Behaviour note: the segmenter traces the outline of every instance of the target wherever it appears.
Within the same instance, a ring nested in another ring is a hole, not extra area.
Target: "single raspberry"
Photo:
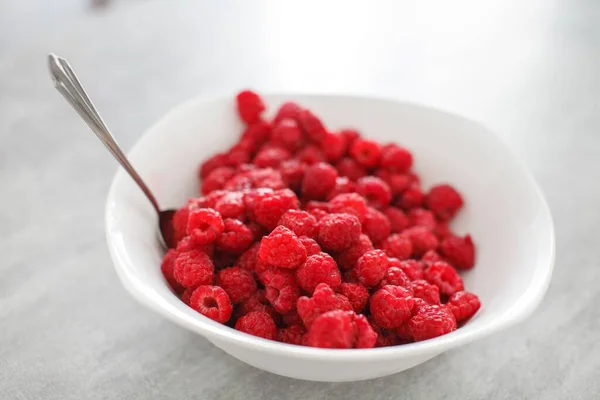
[[[334,213],[345,213],[355,215],[358,219],[360,223],[363,223],[367,212],[367,205],[365,199],[360,195],[356,193],[343,193],[345,194],[340,194],[331,199],[329,206],[330,211]]]
[[[283,279],[271,279],[265,290],[265,296],[273,306],[277,312],[284,314],[293,310],[296,308],[296,303],[300,295],[300,290],[296,282],[290,282]]]
[[[189,288],[193,288],[202,285],[212,285],[214,266],[211,260],[206,253],[198,250],[191,251],[178,254],[174,262],[173,275],[176,281],[184,287]]]
[[[222,218],[234,218],[243,221],[245,218],[245,205],[243,199],[243,193],[239,192],[228,192],[222,196],[215,202],[214,209],[221,214]]]
[[[286,328],[282,328],[278,330],[277,340],[284,343],[296,345],[303,345],[304,337],[306,333],[305,328],[301,325],[293,325]]]
[[[262,113],[265,109],[265,105],[259,95],[252,91],[248,90],[245,90],[238,93],[236,97],[237,109],[238,113],[240,117],[245,123],[250,124],[257,122],[260,118]]]
[[[330,163],[334,163],[343,157],[346,153],[347,145],[345,137],[339,134],[333,133],[327,133],[321,145],[324,153],[327,159]]]
[[[190,210],[186,205],[176,211],[173,215],[172,219],[173,239],[174,242],[177,243],[187,236],[187,224]]]
[[[383,278],[380,283],[381,288],[382,287],[387,285],[400,286],[405,288],[411,290],[411,281],[407,274],[398,266],[402,264],[396,259],[391,259],[390,264]]]
[[[353,181],[355,181],[362,177],[368,175],[365,169],[353,159],[348,157],[344,157],[336,165],[339,175],[346,177]]]
[[[416,280],[411,282],[411,287],[414,297],[423,299],[426,303],[431,304],[440,304],[440,297],[439,288],[436,286],[431,284],[424,280]]]
[[[415,260],[406,260],[400,262],[398,266],[409,278],[409,279],[414,280],[423,279],[423,269],[422,264]]]
[[[223,189],[227,181],[232,178],[236,173],[234,168],[228,167],[218,167],[210,172],[202,181],[202,193],[206,195],[216,190]]]
[[[258,202],[268,195],[271,195],[275,192],[271,189],[259,188],[260,189],[249,190],[245,192],[243,197],[246,210],[247,218],[255,222],[256,218],[255,210]]]
[[[398,174],[392,173],[386,170],[380,169],[373,174],[377,177],[381,179],[389,185],[391,192],[393,197],[398,196],[402,194],[414,182],[408,174]]]
[[[379,144],[374,141],[370,140],[362,139],[355,140],[350,148],[349,152],[353,159],[357,161],[361,165],[367,168],[373,168],[377,167],[380,161],[381,155],[381,148]]]
[[[226,292],[221,287],[215,286],[204,285],[196,288],[190,298],[190,307],[205,316],[213,320],[221,323],[225,323],[230,319],[232,312],[232,304]]]
[[[421,260],[420,260],[423,265],[428,266],[436,262],[440,261],[444,261],[442,257],[434,250],[429,250],[422,256]]]
[[[424,272],[424,279],[430,283],[437,286],[440,290],[440,293],[449,296],[457,292],[464,290],[463,282],[460,276],[452,266],[446,262],[440,261],[429,266]]]
[[[382,241],[379,246],[389,257],[394,257],[400,260],[404,260],[409,259],[413,251],[413,247],[410,239],[406,237],[399,234],[392,234]]]
[[[335,290],[341,283],[341,275],[336,263],[330,255],[326,253],[320,253],[311,256],[306,259],[305,263],[296,270],[296,278],[299,285],[303,290],[311,294],[319,284],[324,283]]]
[[[289,229],[298,236],[307,236],[311,238],[316,237],[318,229],[316,218],[307,212],[298,210],[290,210],[283,214],[278,223],[280,225]]]
[[[438,241],[436,237],[429,229],[422,227],[413,227],[403,231],[400,235],[407,238],[411,241],[413,249],[413,253],[416,257],[420,257],[428,251],[436,249],[438,245]]]
[[[326,160],[325,154],[323,152],[318,146],[314,145],[308,145],[300,149],[296,154],[296,159],[301,162],[305,164],[310,165],[321,162],[325,162]]]
[[[349,147],[353,144],[355,140],[361,138],[361,134],[356,130],[352,129],[341,129],[339,133],[340,136],[344,137],[348,147]]]
[[[288,118],[282,120],[275,125],[274,126],[271,132],[271,141],[285,148],[290,151],[295,151],[303,145],[303,133],[296,121]]]
[[[347,193],[354,193],[356,190],[356,184],[352,181],[351,181],[346,177],[341,177],[336,178],[336,183],[333,189],[328,193],[327,200],[329,201],[337,196],[337,195]]]
[[[375,347],[382,347],[395,346],[401,344],[401,341],[398,336],[395,332],[397,330],[386,330],[378,328],[374,323],[371,323],[372,328],[378,335]]]
[[[408,322],[405,322],[394,330],[394,332],[396,336],[399,340],[404,342],[409,343],[414,341],[411,330],[410,331],[410,326]]]
[[[434,233],[440,241],[442,241],[446,238],[450,236],[453,236],[453,233],[447,221],[437,221],[436,225],[433,231]]]
[[[227,156],[223,153],[217,153],[202,163],[199,170],[199,177],[203,179],[207,177],[211,172],[217,168],[227,166]]]
[[[312,142],[321,143],[324,139],[327,133],[327,132],[321,120],[310,111],[305,109],[300,112],[298,116],[298,120],[302,128]]]
[[[386,216],[390,222],[391,226],[391,233],[399,233],[406,229],[410,226],[410,221],[406,215],[403,211],[397,208],[393,207],[387,207],[383,212]]]
[[[411,184],[409,188],[404,191],[396,203],[397,206],[405,210],[410,210],[411,208],[415,208],[419,207],[423,204],[425,196],[422,190],[418,184]]]
[[[382,180],[373,176],[366,176],[357,180],[357,192],[366,199],[370,206],[378,209],[382,209],[388,206],[392,199],[392,195],[389,186]]]
[[[217,248],[222,251],[238,254],[242,253],[250,247],[254,241],[254,237],[252,231],[240,221],[236,219],[224,219],[224,231],[219,237],[216,242]]]
[[[225,227],[221,215],[216,211],[212,209],[197,209],[199,210],[194,210],[189,213],[188,221],[186,231],[198,245],[203,245],[214,242],[223,232]]]
[[[171,288],[176,292],[182,292],[183,288],[174,277],[175,261],[178,255],[177,251],[173,249],[169,249],[163,258],[161,265],[161,271],[165,279]]]
[[[270,304],[266,298],[264,290],[256,290],[258,291],[247,300],[238,305],[235,310],[236,317],[240,317],[246,315],[251,312],[265,312],[269,314],[274,320],[274,321],[278,321],[279,315],[275,310]]]
[[[299,209],[299,203],[295,193],[288,189],[284,189],[262,195],[256,199],[254,210],[255,221],[270,230],[274,229],[283,214],[290,209]]]
[[[386,329],[396,328],[405,322],[409,320],[414,303],[411,292],[405,288],[398,286],[387,285],[376,291],[371,297],[369,303],[371,314],[376,324],[380,327]]]
[[[421,226],[433,231],[436,227],[437,223],[435,216],[432,212],[421,208],[416,208],[409,210],[408,216],[410,220],[412,226]]]
[[[270,168],[262,168],[249,171],[249,176],[252,182],[252,188],[270,188],[274,190],[278,190],[283,189],[286,187],[280,172],[274,169]]]
[[[285,184],[291,189],[296,192],[300,191],[306,167],[306,165],[297,160],[293,159],[282,162],[279,167],[279,171]]]
[[[243,132],[242,137],[236,148],[240,150],[244,150],[249,153],[254,153],[263,144],[269,139],[271,128],[270,124],[264,121],[260,120],[247,126]],[[238,163],[234,162],[233,164],[237,166],[244,163]]]
[[[260,243],[255,243],[255,244],[239,256],[236,262],[236,265],[246,270],[251,271],[255,271],[256,267],[257,257],[260,246]]]
[[[287,119],[298,120],[302,109],[298,104],[291,102],[286,102],[281,105],[274,118],[273,123],[276,125],[282,121],[282,120]]]
[[[318,223],[318,241],[320,245],[329,250],[340,252],[349,248],[358,241],[361,233],[361,224],[356,216],[349,214],[329,214],[321,219]]]
[[[362,225],[362,231],[370,238],[373,243],[377,243],[386,238],[391,232],[391,223],[385,215],[379,211],[369,206]]]
[[[385,169],[391,172],[399,173],[403,173],[408,171],[412,167],[413,159],[411,153],[406,149],[396,145],[389,145],[384,147],[381,153],[381,157],[380,166]]]
[[[381,250],[372,250],[363,254],[358,260],[355,267],[356,272],[361,283],[368,287],[374,287],[383,279],[389,265],[389,259],[385,253]]]
[[[322,249],[321,248],[315,240],[306,236],[300,236],[299,239],[302,244],[305,248],[307,252],[307,257],[320,253]]]
[[[269,148],[261,149],[254,158],[253,163],[257,166],[261,168],[277,168],[282,162],[291,159],[291,153],[286,149],[278,146]]]
[[[251,272],[240,267],[232,267],[223,269],[218,272],[216,282],[218,286],[225,290],[233,304],[238,304],[249,299],[256,291],[257,289],[256,283],[251,273]]]
[[[361,234],[357,242],[347,249],[340,253],[337,258],[338,265],[341,269],[348,270],[354,268],[355,265],[358,259],[366,252],[374,249],[373,245],[371,241],[367,235]]]
[[[427,195],[425,202],[426,206],[438,216],[441,220],[449,220],[461,209],[464,203],[460,194],[451,186],[446,184],[433,186]]]
[[[324,200],[332,189],[335,187],[336,181],[338,174],[334,167],[326,163],[316,163],[306,168],[302,183],[302,193],[305,199]]]
[[[357,314],[362,312],[368,302],[369,298],[369,292],[366,287],[360,284],[350,283],[342,283],[339,290],[341,294],[348,298],[354,310]]]
[[[303,322],[305,327],[309,328],[315,319],[320,315],[329,311],[338,310],[343,310],[348,311],[352,310],[352,305],[346,297],[340,294],[336,294],[327,284],[323,283],[317,286],[313,293],[311,298],[302,295],[297,302],[297,310],[299,315]]]
[[[281,268],[294,269],[300,266],[306,259],[306,250],[295,234],[284,226],[278,226],[267,236],[263,237],[259,250],[258,257],[271,266]]]
[[[481,305],[479,298],[474,294],[470,292],[465,291],[461,291],[453,294],[450,298],[447,305],[453,314],[458,324],[469,319],[477,312]]]
[[[316,220],[319,221],[326,216],[330,214],[326,211],[321,209],[315,208],[310,210],[307,209],[312,216],[315,217]]]
[[[195,289],[188,288],[183,291],[181,295],[181,301],[185,304],[189,306],[190,306],[191,294],[192,296],[193,292]]]
[[[308,345],[313,347],[328,348],[371,348],[375,346],[377,339],[377,335],[367,320],[363,315],[357,315],[351,311],[345,311],[338,310],[328,312],[318,317],[314,322],[307,335]]]
[[[443,335],[456,330],[457,326],[456,321],[453,315],[448,309],[447,307],[439,305],[427,305],[420,308],[416,315],[411,318],[409,322],[410,331],[415,341],[420,341],[429,339]]]
[[[199,250],[205,253],[210,257],[213,257],[214,253],[214,249],[215,247],[214,243],[210,243],[205,245],[199,245],[193,240],[191,236],[187,236],[179,241],[176,248],[177,253],[181,253],[195,250]]]
[[[373,329],[366,317],[363,315],[358,315],[354,314],[354,320],[356,328],[356,336],[354,346],[354,348],[374,348],[377,340],[377,333]]]
[[[236,167],[240,165],[249,163],[251,159],[251,155],[249,150],[240,146],[235,146],[227,152],[227,162],[230,167]]]
[[[273,319],[267,312],[253,311],[239,318],[235,325],[235,329],[245,333],[266,339],[275,340],[277,333],[277,328]]]
[[[440,246],[440,251],[447,261],[452,264],[455,268],[464,269],[469,269],[473,267],[475,263],[475,248],[470,235],[467,235],[462,238],[455,236],[449,236],[443,240]]]

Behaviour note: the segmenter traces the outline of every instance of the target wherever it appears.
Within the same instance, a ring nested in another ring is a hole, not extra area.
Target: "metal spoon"
[[[172,219],[175,209],[161,210],[155,197],[139,175],[134,169],[120,148],[104,122],[67,61],[53,54],[49,54],[48,59],[50,72],[56,88],[66,99],[103,143],[141,189],[151,203],[158,216],[159,222],[159,240],[164,247],[175,247],[172,223]]]

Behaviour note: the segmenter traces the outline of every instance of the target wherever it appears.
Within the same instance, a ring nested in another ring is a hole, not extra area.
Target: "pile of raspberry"
[[[457,236],[448,224],[463,206],[462,196],[449,184],[439,184],[425,191],[412,167],[414,158],[408,149],[395,144],[382,144],[364,137],[354,129],[330,131],[312,111],[292,102],[283,104],[272,119],[264,118],[265,105],[257,93],[246,90],[236,95],[237,111],[245,127],[238,142],[226,152],[216,154],[201,164],[199,170],[201,196],[192,199],[174,215],[173,224],[176,246],[165,254],[161,268],[168,283],[185,304],[207,317],[249,334],[290,344],[327,348],[368,348],[396,345],[425,340],[449,333],[472,317],[481,305],[476,295],[465,290],[458,271],[472,269],[475,261],[475,248],[470,236]]]

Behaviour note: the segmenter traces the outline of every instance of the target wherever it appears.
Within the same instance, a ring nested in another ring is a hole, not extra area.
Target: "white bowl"
[[[491,334],[516,323],[530,315],[542,299],[550,280],[554,258],[554,231],[550,213],[542,194],[528,171],[505,146],[497,136],[484,127],[465,118],[417,105],[381,99],[346,96],[300,95],[265,95],[269,109],[273,110],[285,101],[293,100],[314,110],[330,128],[355,127],[365,135],[383,142],[397,142],[412,150],[416,160],[416,171],[422,176],[425,187],[438,182],[450,182],[464,194],[466,205],[452,225],[455,230],[472,234],[478,249],[476,268],[463,275],[466,288],[480,296],[482,308],[465,326],[447,335],[418,343],[384,348],[352,350],[332,350],[289,345],[262,339],[242,333],[204,317],[181,302],[169,289],[160,272],[161,250],[156,239],[157,218],[148,201],[122,169],[115,177],[107,199],[106,226],[109,249],[117,271],[124,286],[139,302],[179,325],[197,333],[237,359],[269,372],[299,379],[319,381],[356,381],[390,375],[424,362],[443,352]],[[197,195],[197,168],[199,163],[215,152],[223,151],[237,139],[242,128],[236,117],[232,96],[227,98],[195,99],[177,107],[148,131],[129,154],[130,160],[154,191],[163,207],[176,207],[184,204],[188,197]]]

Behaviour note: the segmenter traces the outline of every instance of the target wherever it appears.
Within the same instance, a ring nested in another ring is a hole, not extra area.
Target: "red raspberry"
[[[330,211],[330,204],[326,202],[310,200],[310,201],[306,202],[304,206],[305,210],[310,212],[316,209],[322,210],[327,212],[328,215]]]
[[[368,287],[374,287],[383,279],[389,265],[389,260],[386,254],[381,250],[372,250],[363,254],[358,260],[355,267],[356,272],[361,283]]]
[[[366,287],[360,284],[350,283],[342,283],[340,287],[340,293],[349,299],[354,311],[358,314],[362,312],[368,302],[369,298],[369,292]]]
[[[357,161],[361,165],[367,168],[374,168],[378,166],[381,156],[381,148],[379,144],[374,141],[370,140],[362,139],[355,140],[350,148],[349,152],[353,159]]]
[[[318,223],[318,241],[320,245],[329,250],[340,252],[347,249],[357,242],[361,233],[361,224],[356,216],[349,214],[329,214],[321,219]]]
[[[411,226],[421,226],[433,231],[436,227],[437,223],[435,216],[432,212],[421,208],[415,208],[408,211],[408,215],[411,222]]]
[[[188,288],[183,291],[181,295],[181,301],[185,304],[189,306],[190,306],[191,295],[195,289]]]
[[[237,110],[241,119],[247,124],[251,124],[256,122],[259,120],[262,113],[265,109],[265,105],[259,95],[252,91],[248,90],[245,90],[238,93],[236,97],[237,106]]]
[[[208,244],[216,241],[216,239],[224,232],[224,223],[220,214],[212,209],[198,209],[190,212],[189,214],[187,226],[187,232],[197,244],[202,245]]]
[[[327,133],[323,141],[322,146],[323,151],[327,159],[330,163],[334,163],[340,159],[345,155],[347,148],[345,137],[341,135],[334,133]]]
[[[311,294],[319,284],[324,283],[335,290],[341,283],[341,274],[335,262],[331,256],[326,253],[320,253],[307,258],[305,263],[296,270],[296,278],[299,285],[303,290]]]
[[[279,167],[279,171],[281,175],[283,180],[288,187],[294,191],[298,192],[300,191],[306,167],[307,166],[303,163],[293,159],[282,162]]]
[[[308,345],[313,347],[328,348],[370,348],[374,347],[377,339],[377,335],[372,328],[365,317],[361,315],[357,315],[351,311],[342,311],[338,310],[325,313],[317,318],[309,330],[307,337]]]
[[[238,304],[249,299],[256,291],[257,289],[256,283],[251,273],[247,270],[237,267],[231,267],[220,270],[217,275],[217,285],[221,287],[228,295],[233,304]]]
[[[358,315],[354,314],[354,320],[356,328],[356,340],[355,338],[354,348],[374,348],[377,340],[377,333],[375,332],[365,316],[363,315]]]
[[[461,269],[469,269],[473,267],[475,263],[475,248],[470,235],[466,235],[465,237],[449,236],[443,240],[440,246],[440,250],[445,259],[455,267]]]
[[[394,257],[400,260],[404,260],[409,259],[412,253],[413,249],[411,241],[406,237],[399,234],[392,234],[385,239],[381,242],[379,247],[390,257]]]
[[[176,292],[180,292],[184,289],[177,281],[174,276],[175,261],[178,255],[177,251],[173,249],[169,249],[165,255],[162,261],[161,266],[161,271],[165,279],[171,288]]]
[[[223,153],[217,153],[202,163],[199,170],[199,177],[203,179],[207,177],[211,172],[217,168],[227,166],[227,156]]]
[[[351,269],[346,271],[343,273],[343,282],[348,283],[355,283],[359,284],[360,282],[358,278],[358,276],[355,269]]]
[[[267,312],[253,311],[239,318],[235,325],[235,329],[245,333],[266,339],[275,340],[277,335],[277,328],[271,316]]]
[[[434,250],[428,250],[422,257],[420,261],[425,265],[427,266],[436,262],[440,261],[444,261],[440,255]]]
[[[299,239],[302,244],[305,248],[307,252],[307,257],[317,254],[321,252],[321,249],[317,242],[313,239],[306,236],[300,236]]]
[[[383,169],[378,169],[374,175],[386,182],[390,188],[391,192],[393,196],[398,196],[402,194],[413,182],[411,178],[408,174],[395,174]]]
[[[235,169],[228,167],[218,167],[210,172],[210,173],[207,177],[203,179],[202,184],[202,193],[206,195],[216,190],[223,189],[227,181],[232,178],[236,174]]]
[[[244,269],[252,272],[256,269],[256,265],[258,252],[260,247],[260,243],[255,243],[255,244],[239,256],[236,262],[236,265]]]
[[[278,226],[267,236],[262,239],[258,255],[260,259],[264,261],[269,266],[281,268],[294,269],[301,265],[306,259],[306,250],[295,234],[288,229],[282,226]]]
[[[374,249],[373,245],[371,241],[367,235],[361,234],[358,241],[349,248],[345,250],[339,254],[337,259],[338,265],[341,269],[348,270],[354,268],[357,261],[363,254],[369,251]]]
[[[308,145],[299,150],[296,154],[296,159],[301,162],[310,165],[321,162],[325,162],[326,158],[324,154],[320,148],[314,145]]]
[[[216,190],[204,196],[197,198],[193,198],[189,199],[186,206],[190,211],[202,208],[211,208],[215,209],[217,202],[227,195],[232,192],[225,190]]]
[[[389,187],[382,179],[372,176],[361,177],[357,182],[357,192],[365,198],[370,206],[376,208],[381,209],[387,207],[391,201],[392,195]]]
[[[290,210],[283,214],[278,224],[289,229],[298,236],[307,236],[311,238],[316,237],[317,231],[317,219],[306,211],[294,210]]]
[[[295,282],[288,282],[284,279],[271,279],[268,286],[265,289],[265,296],[273,306],[277,312],[284,314],[296,308],[296,303],[300,295],[300,290],[298,286]]]
[[[436,249],[438,245],[438,241],[436,237],[429,229],[422,227],[412,227],[402,232],[400,235],[407,238],[411,241],[413,249],[413,254],[417,257],[419,257],[426,253],[427,251]]]
[[[440,297],[439,288],[436,286],[431,284],[424,280],[416,280],[411,283],[411,287],[414,297],[423,299],[426,303],[431,304],[440,304]]]
[[[385,215],[372,207],[368,207],[362,227],[362,231],[370,238],[373,243],[377,243],[386,238],[390,234],[391,230],[391,224]]]
[[[232,312],[232,304],[226,292],[221,287],[204,285],[196,288],[193,292],[190,298],[190,307],[205,316],[213,320],[221,323],[225,323],[230,319]]]
[[[344,193],[338,195],[331,199],[329,206],[330,211],[334,213],[345,213],[355,215],[358,219],[360,223],[363,223],[367,212],[367,205],[365,199],[357,193]]]
[[[404,287],[387,285],[378,290],[371,296],[369,304],[372,317],[375,322],[379,327],[387,329],[396,328],[409,320],[414,303],[411,292]]]
[[[409,188],[405,190],[399,199],[396,205],[405,210],[419,207],[423,204],[425,195],[424,195],[422,190],[418,184],[412,184]]]
[[[184,287],[189,288],[193,288],[202,285],[212,285],[214,266],[208,255],[201,251],[194,250],[187,252],[181,253],[175,258],[173,271],[173,275],[176,281]]]
[[[306,331],[304,327],[300,325],[293,325],[287,328],[282,328],[278,330],[277,340],[284,343],[296,345],[303,345],[304,341],[304,337],[306,333]]]
[[[406,229],[410,226],[410,222],[408,218],[405,213],[401,210],[397,208],[393,207],[387,207],[383,212],[391,223],[391,233],[399,233]]]
[[[441,293],[449,296],[464,289],[463,281],[454,268],[446,262],[441,261],[433,264],[424,270],[424,279],[430,283],[437,286],[440,290]]]
[[[481,305],[479,298],[475,294],[465,291],[461,291],[456,293],[451,296],[449,300],[447,305],[453,314],[458,324],[469,319],[477,312]]]
[[[298,120],[305,133],[306,133],[310,140],[316,143],[321,143],[324,139],[327,133],[327,132],[321,120],[310,111],[305,109],[300,112],[298,116]]]
[[[353,129],[342,129],[339,133],[340,136],[344,137],[348,147],[349,147],[353,144],[355,140],[359,139],[361,136],[359,132]]]
[[[282,162],[291,159],[291,153],[287,150],[281,147],[270,147],[272,148],[261,149],[254,158],[253,163],[257,166],[261,168],[277,168]]]
[[[326,216],[330,214],[327,211],[320,209],[315,208],[308,211],[317,221],[319,221]]]
[[[236,148],[251,153],[255,152],[258,148],[268,140],[270,135],[271,130],[271,126],[266,122],[261,120],[251,124],[247,126],[242,134],[242,137]],[[235,163],[234,161],[234,165],[239,165],[244,163]]]
[[[250,190],[244,193],[244,203],[246,207],[246,212],[248,219],[255,221],[256,219],[255,209],[259,201],[268,195],[271,195],[275,192],[271,189],[267,189],[261,188],[263,189],[258,189]]]
[[[325,163],[317,163],[306,168],[302,183],[302,195],[307,199],[324,200],[335,186],[338,174],[334,167]]]
[[[427,195],[425,202],[426,206],[438,216],[441,220],[449,220],[461,209],[464,203],[460,194],[450,185],[443,184],[432,187]]]
[[[271,168],[265,168],[263,169],[258,169],[250,171],[249,175],[251,179],[253,188],[269,188],[275,190],[284,189],[285,187],[282,176],[278,171]]]
[[[235,146],[229,150],[227,154],[227,161],[228,165],[232,167],[236,167],[240,165],[249,163],[251,158],[250,154],[250,150],[241,146]]]
[[[287,313],[282,316],[282,323],[286,326],[301,325],[302,327],[303,323],[302,320],[298,314],[297,310],[295,309]]]
[[[411,153],[406,149],[396,145],[389,145],[384,147],[381,153],[381,157],[380,166],[385,169],[391,172],[399,173],[403,173],[408,171],[412,167],[413,159]]]
[[[177,243],[183,239],[187,234],[187,224],[190,210],[186,205],[176,211],[173,215],[172,219],[173,239],[174,242]]]
[[[248,249],[254,241],[254,237],[252,231],[240,221],[236,219],[224,219],[224,231],[218,238],[216,243],[219,250],[232,253],[239,254]]]
[[[229,252],[217,251],[213,257],[213,263],[216,270],[218,270],[229,267],[234,266],[237,258],[235,254]]]
[[[222,218],[233,218],[238,219],[242,221],[245,219],[245,205],[243,199],[243,193],[239,192],[228,192],[217,200],[214,206],[214,209],[221,214]]]
[[[410,326],[408,322],[405,322],[397,328],[394,331],[397,337],[400,341],[404,341],[409,343],[414,341],[411,330],[410,331]]]
[[[453,236],[451,229],[446,221],[438,221],[433,231],[440,241],[442,241],[446,238],[450,236]]]
[[[348,177],[350,180],[355,181],[362,177],[368,175],[365,169],[353,159],[348,157],[344,157],[336,165],[336,167],[340,176]]]
[[[276,322],[280,316],[269,303],[267,299],[263,290],[257,290],[257,292],[247,300],[236,307],[236,316],[239,317],[255,311],[268,313]]]
[[[326,284],[322,283],[317,286],[313,293],[311,298],[304,296],[300,297],[297,302],[297,311],[307,329],[309,329],[314,320],[320,315],[327,312],[335,310],[343,310],[348,311],[352,310],[352,306],[348,299],[344,296],[336,293]]]
[[[302,109],[298,104],[291,102],[287,102],[282,104],[277,113],[273,121],[274,124],[276,125],[283,120],[286,119],[298,120]]]
[[[239,173],[227,181],[225,185],[223,186],[223,190],[232,191],[246,191],[253,188],[254,186],[250,175],[251,171],[248,171],[243,173]]]
[[[193,240],[191,236],[187,236],[178,242],[176,249],[177,253],[187,252],[194,250],[199,250],[205,253],[210,257],[213,257],[214,253],[214,243],[210,243],[206,245],[199,245]]]
[[[274,229],[283,214],[290,209],[299,209],[299,203],[295,194],[290,189],[284,189],[262,195],[255,201],[254,214],[257,223],[258,223],[270,230]]]
[[[443,335],[453,331],[457,328],[456,320],[451,312],[445,306],[435,305],[425,305],[419,309],[416,315],[411,318],[409,322],[410,331],[415,341],[420,341],[429,339]]]
[[[371,323],[372,328],[378,335],[375,347],[383,347],[394,346],[402,344],[398,336],[396,335],[395,330],[383,330],[377,327],[375,324]]]
[[[257,265],[257,274],[260,280],[265,286],[269,286],[282,287],[291,285],[296,283],[294,271],[287,269],[271,267],[262,268],[262,262]]]
[[[415,260],[406,260],[400,262],[398,266],[411,280],[417,280],[423,278],[423,268],[419,262]]]
[[[399,267],[401,264],[397,259],[391,259],[389,266],[383,278],[380,283],[381,287],[388,285],[399,286],[412,290],[411,287],[411,281],[407,274]]]
[[[271,132],[271,141],[285,148],[290,151],[295,151],[303,145],[303,133],[295,120],[287,118],[282,120],[275,125],[274,126]]]
[[[327,200],[330,200],[336,197],[337,195],[347,193],[351,193],[355,192],[356,188],[356,184],[348,179],[347,177],[340,177],[336,178],[336,183],[334,187],[327,197]]]

